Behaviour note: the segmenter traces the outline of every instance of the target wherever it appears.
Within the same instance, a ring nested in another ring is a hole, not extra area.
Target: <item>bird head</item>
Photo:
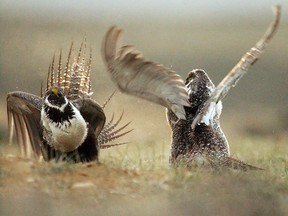
[[[195,107],[200,105],[204,103],[210,96],[213,91],[214,91],[215,87],[213,83],[208,76],[204,70],[197,69],[190,71],[186,79],[185,83],[189,97],[189,102],[191,103],[192,107]]]
[[[45,98],[45,102],[48,106],[53,107],[59,109],[62,107],[65,107],[67,105],[68,101],[63,91],[60,87],[51,87],[46,93]]]

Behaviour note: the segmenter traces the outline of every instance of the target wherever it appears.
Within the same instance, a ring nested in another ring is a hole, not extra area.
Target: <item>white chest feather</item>
[[[41,118],[43,126],[47,132],[49,137],[47,141],[49,145],[53,147],[57,150],[59,150],[63,152],[69,152],[74,150],[82,144],[85,140],[88,131],[87,124],[77,108],[75,107],[71,104],[73,108],[73,110],[75,114],[69,121],[64,121],[60,123],[57,124],[47,117],[47,115],[42,108],[41,113]]]
[[[206,124],[207,126],[210,125],[210,127],[213,123],[214,119],[218,119],[220,117],[222,110],[222,103],[220,100],[217,104],[214,102],[212,102],[209,106],[208,110],[207,111],[203,117],[200,122]]]

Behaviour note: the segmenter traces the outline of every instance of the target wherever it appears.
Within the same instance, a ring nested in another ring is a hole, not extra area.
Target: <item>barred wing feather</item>
[[[122,30],[114,26],[108,31],[104,40],[102,48],[102,55],[113,81],[117,83],[118,87],[122,92],[142,98],[171,109],[180,119],[186,119],[184,106],[190,106],[187,93],[184,82],[178,74],[170,69],[161,65],[144,59],[139,52],[133,50],[133,46],[123,46],[117,53],[117,43],[121,34]]]

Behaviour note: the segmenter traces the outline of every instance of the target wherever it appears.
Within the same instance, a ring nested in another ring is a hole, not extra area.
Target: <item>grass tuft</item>
[[[217,172],[205,169],[198,169],[172,168],[168,165],[169,151],[169,146],[163,142],[134,144],[103,150],[100,156],[101,163],[73,164],[49,162],[42,162],[20,158],[14,155],[7,156],[7,152],[14,152],[17,156],[17,151],[11,147],[6,148],[2,145],[0,149],[0,194],[5,194],[5,198],[0,195],[0,200],[4,207],[0,209],[1,215],[14,215],[17,209],[23,208],[28,203],[32,206],[24,211],[23,215],[31,213],[30,209],[44,208],[43,215],[48,215],[53,211],[61,212],[61,215],[75,215],[80,214],[93,215],[95,207],[100,215],[115,215],[115,211],[120,215],[150,215],[160,211],[162,215],[216,215],[283,215],[288,214],[288,209],[286,204],[288,200],[288,164],[287,147],[285,143],[274,143],[273,138],[245,137],[235,138],[231,143],[231,152],[234,157],[253,165],[264,168],[264,170],[243,172],[235,171]],[[12,207],[8,203],[18,196],[17,207]],[[48,203],[51,208],[45,210],[44,206]]]

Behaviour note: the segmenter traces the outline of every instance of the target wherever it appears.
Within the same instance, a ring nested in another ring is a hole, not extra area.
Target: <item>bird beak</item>
[[[57,96],[58,96],[58,89],[54,88],[53,89],[52,87],[51,92]]]

